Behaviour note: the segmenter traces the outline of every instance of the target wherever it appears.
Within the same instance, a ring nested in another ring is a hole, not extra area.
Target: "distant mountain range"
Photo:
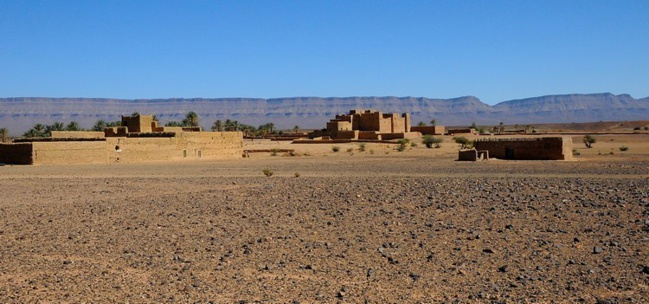
[[[434,118],[439,125],[469,125],[473,122],[479,125],[490,126],[503,122],[507,124],[527,124],[575,122],[649,120],[649,97],[634,100],[629,94],[614,95],[609,93],[593,94],[552,95],[507,101],[491,106],[472,96],[449,99],[432,99],[420,97],[351,97],[339,98],[299,97],[266,99],[244,98],[206,98],[138,99],[134,100],[91,98],[41,98],[32,97],[0,98],[0,127],[8,128],[11,135],[20,135],[36,123],[48,124],[57,121],[65,122],[76,121],[83,127],[89,128],[99,119],[110,121],[119,120],[121,115],[128,115],[134,112],[145,114],[156,114],[162,123],[172,120],[181,120],[188,111],[195,111],[199,116],[201,125],[207,130],[217,118],[223,120],[229,119],[252,125],[273,122],[278,129],[289,129],[297,125],[301,128],[324,128],[327,121],[337,114],[347,113],[350,109],[372,109],[388,113],[411,113],[413,125],[420,121],[428,123]]]

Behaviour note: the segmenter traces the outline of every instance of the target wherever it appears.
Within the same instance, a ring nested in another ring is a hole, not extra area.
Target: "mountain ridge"
[[[0,98],[0,127],[8,128],[13,136],[21,134],[36,123],[68,122],[74,120],[88,129],[97,119],[118,120],[121,115],[128,115],[133,112],[157,115],[163,123],[170,120],[181,120],[188,111],[196,111],[203,127],[208,129],[215,120],[234,119],[246,124],[257,125],[272,121],[279,128],[291,128],[296,125],[305,128],[323,128],[328,120],[339,114],[346,113],[352,109],[372,109],[388,113],[410,112],[413,125],[420,121],[429,122],[434,119],[441,125],[468,125],[475,121],[478,125],[495,125],[502,121],[509,124],[517,123],[521,124],[631,120],[641,120],[649,118],[649,97],[635,99],[628,94],[595,93],[591,94],[572,94],[552,95],[510,100],[488,105],[475,96],[464,96],[446,99],[407,96],[403,97],[387,96],[316,97],[312,96],[277,98],[247,98],[243,97],[223,98],[176,98],[132,99],[72,97],[68,98],[28,97],[16,97]]]

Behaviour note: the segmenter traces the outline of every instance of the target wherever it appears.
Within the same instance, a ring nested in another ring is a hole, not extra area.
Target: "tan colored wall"
[[[572,159],[572,139],[565,137],[547,137],[545,138],[515,138],[476,140],[474,146],[476,150],[488,150],[491,157],[501,159],[536,160],[568,160]],[[513,156],[507,154],[509,150]]]
[[[15,144],[0,144],[0,162],[8,164],[32,164],[32,143],[17,143]]]
[[[105,163],[107,159],[106,141],[47,141],[45,142],[32,142],[33,150],[33,164],[61,164],[84,163]]]
[[[81,138],[85,139],[94,138],[104,138],[105,136],[104,132],[86,131],[52,131],[51,133],[51,137],[54,138]]]
[[[170,161],[177,160],[216,159],[239,158],[243,155],[243,136],[242,132],[185,132],[181,133],[177,133],[175,137],[143,137],[109,138],[108,161],[113,162],[117,161],[122,162]],[[116,151],[115,146],[119,146],[120,152]]]
[[[445,133],[445,127],[443,126],[413,126],[409,129],[413,132],[419,132],[425,135],[444,135]]]

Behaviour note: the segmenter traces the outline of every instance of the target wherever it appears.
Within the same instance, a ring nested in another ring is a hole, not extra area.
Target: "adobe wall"
[[[121,125],[128,127],[129,132],[133,132],[146,133],[152,132],[153,120],[153,115],[138,115],[136,116],[122,116]]]
[[[461,161],[477,161],[478,157],[478,155],[477,150],[473,149],[469,150],[460,150],[458,153],[458,160]]]
[[[410,122],[410,118],[409,114],[405,113],[400,116],[400,115],[396,113],[392,113],[390,117],[391,131],[393,133],[406,132],[406,133],[411,131]]]
[[[568,137],[546,137],[544,138],[520,138],[498,139],[483,139],[474,141],[474,146],[476,150],[489,150],[490,157],[501,159],[532,160],[568,160],[572,159],[572,139]]]
[[[445,133],[445,127],[443,126],[412,126],[409,131],[415,132],[419,132],[425,135],[444,135]]]
[[[113,162],[117,161],[122,162],[170,161],[179,160],[213,159],[241,158],[243,152],[243,136],[242,132],[185,132],[181,133],[176,133],[176,137],[142,137],[108,138],[108,161]],[[119,152],[115,148],[119,146]]]
[[[354,124],[354,129],[361,131],[373,131],[386,132],[386,133],[390,132],[390,128],[385,124],[383,116],[381,112],[370,112],[368,113],[354,114],[354,122],[358,122],[358,125]],[[384,128],[382,129],[382,125]]]
[[[85,163],[105,163],[107,159],[106,141],[48,141],[40,142],[36,141],[31,143],[33,148],[32,152],[33,164],[37,165],[42,164],[62,164]]]
[[[52,131],[51,133],[51,137],[54,138],[85,138],[83,139],[90,138],[103,138],[105,137],[105,133],[101,131],[97,132],[93,131]]]
[[[0,162],[10,164],[32,164],[32,143],[17,143],[13,144],[0,144]]]

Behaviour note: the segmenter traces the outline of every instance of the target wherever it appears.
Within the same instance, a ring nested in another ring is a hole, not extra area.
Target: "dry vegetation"
[[[596,136],[597,142],[588,150],[575,135],[576,161],[524,161],[454,162],[458,146],[445,136],[440,149],[427,149],[423,143],[399,153],[394,145],[367,143],[361,152],[358,144],[336,144],[342,152],[334,153],[331,145],[297,145],[284,142],[248,141],[246,149],[295,149],[294,157],[287,154],[256,153],[236,161],[50,166],[0,166],[0,243],[0,303],[52,302],[213,303],[330,303],[339,301],[352,303],[525,302],[644,303],[649,301],[649,142],[647,135]],[[264,168],[273,172],[272,179],[263,175]]]

